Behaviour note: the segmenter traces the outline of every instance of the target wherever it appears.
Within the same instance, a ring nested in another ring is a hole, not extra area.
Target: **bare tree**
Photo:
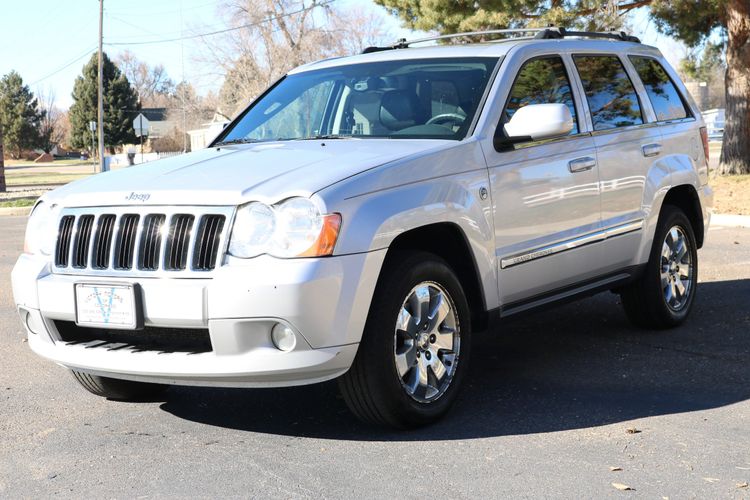
[[[228,28],[235,28],[223,36],[206,37],[204,42],[208,60],[223,71],[225,81],[219,95],[222,112],[227,115],[232,115],[253,98],[293,67],[324,58],[347,55],[361,51],[365,46],[375,44],[388,36],[374,11],[345,10],[334,7],[330,0],[225,0],[219,11]]]
[[[140,100],[143,106],[148,107],[167,107],[169,96],[174,92],[175,88],[174,82],[170,79],[163,65],[158,64],[153,67],[144,62],[139,60],[131,51],[126,50],[115,57],[114,61],[139,95]]]
[[[65,138],[67,132],[63,118],[64,113],[55,105],[56,101],[56,95],[52,89],[37,89],[36,94],[40,109],[43,113],[39,130],[39,146],[47,153],[51,152],[54,147],[59,145]]]

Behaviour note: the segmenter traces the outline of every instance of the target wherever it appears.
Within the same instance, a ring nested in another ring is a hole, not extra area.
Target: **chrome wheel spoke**
[[[432,358],[431,365],[430,363],[430,368],[436,379],[439,383],[446,376],[447,370],[442,360],[438,356],[436,352]]]
[[[397,371],[402,380],[408,371],[414,367],[416,359],[416,348],[413,344],[406,346],[402,353],[397,352],[395,357]]]
[[[679,278],[675,280],[675,287],[677,291],[679,299],[685,296],[686,294],[686,288],[682,281]]]
[[[412,315],[406,308],[407,307],[402,307],[399,313],[396,328],[401,331],[405,332],[413,336],[416,331],[418,323],[417,323]]]
[[[680,279],[689,280],[690,276],[690,270],[689,265],[685,265],[680,267],[679,275]]]
[[[451,312],[451,306],[445,298],[442,293],[439,293],[435,296],[429,318],[429,330],[434,332],[439,328]]]

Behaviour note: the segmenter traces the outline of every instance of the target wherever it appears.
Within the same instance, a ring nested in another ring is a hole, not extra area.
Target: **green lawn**
[[[61,166],[63,167],[68,166],[92,165],[92,161],[82,161],[76,158],[77,159],[54,160],[56,161],[50,162],[34,163],[33,161],[23,160],[19,160],[5,159],[5,165],[13,167],[18,166],[23,166],[27,167],[32,166],[48,165]]]
[[[27,185],[37,185],[64,184],[76,180],[88,177],[93,174],[87,173],[74,174],[66,173],[33,173],[10,171],[6,171],[6,182],[8,186]]]
[[[31,207],[37,199],[35,196],[31,198],[25,198],[10,200],[0,201],[0,208],[23,207]]]

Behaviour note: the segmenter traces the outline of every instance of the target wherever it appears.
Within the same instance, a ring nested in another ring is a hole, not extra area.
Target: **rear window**
[[[636,70],[644,86],[655,113],[658,121],[664,121],[688,118],[688,113],[685,107],[684,102],[674,84],[660,63],[654,59],[646,57],[630,56],[630,59]]]
[[[593,125],[596,131],[641,124],[643,120],[637,94],[619,58],[615,56],[596,56],[575,56],[574,61],[581,79],[589,106]]]

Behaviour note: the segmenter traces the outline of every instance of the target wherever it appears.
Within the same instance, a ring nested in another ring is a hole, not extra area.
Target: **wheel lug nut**
[[[427,351],[426,353],[425,351],[425,356],[427,360],[430,360],[431,359],[431,355],[429,351]]]
[[[419,350],[417,350],[416,355],[416,356],[418,359],[421,355],[421,351]]]
[[[430,337],[430,343],[435,343],[436,339],[436,335],[432,334]]]

